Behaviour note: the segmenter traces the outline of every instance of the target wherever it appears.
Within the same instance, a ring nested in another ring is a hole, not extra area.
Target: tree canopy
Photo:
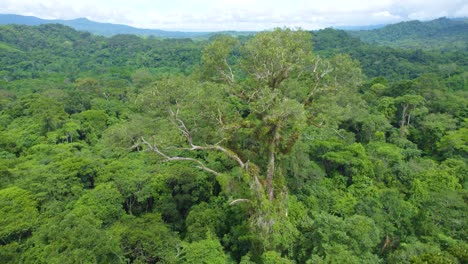
[[[330,29],[310,32],[299,29],[280,28],[247,37],[215,36],[208,40],[142,38],[131,35],[119,35],[108,38],[95,36],[58,25],[31,26],[0,26],[0,240],[1,263],[393,263],[464,263],[468,261],[466,235],[467,189],[467,52],[459,49],[448,51],[389,48],[364,43],[342,31]]]

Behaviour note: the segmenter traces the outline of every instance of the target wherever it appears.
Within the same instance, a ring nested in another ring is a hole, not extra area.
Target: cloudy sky
[[[138,27],[171,30],[207,31],[226,30],[260,30],[286,26],[291,27],[300,27],[306,29],[315,29],[331,27],[383,24],[409,20],[428,20],[444,16],[449,17],[468,17],[468,1],[463,0],[314,0],[180,0],[0,0],[0,14],[13,14],[30,15],[48,19],[71,19],[83,17],[96,21],[124,24]]]

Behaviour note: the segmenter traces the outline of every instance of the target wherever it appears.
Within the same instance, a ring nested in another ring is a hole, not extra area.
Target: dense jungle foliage
[[[468,70],[466,49],[403,49],[367,44],[343,31],[328,29],[312,32],[284,29],[262,32],[250,37],[215,36],[208,40],[142,38],[134,35],[119,35],[107,38],[76,31],[63,25],[19,26],[0,26],[0,263],[396,263],[468,263],[467,225],[468,175],[467,160],[468,142]]]

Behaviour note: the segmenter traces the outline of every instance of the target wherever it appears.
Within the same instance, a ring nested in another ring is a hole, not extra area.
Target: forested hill
[[[70,20],[53,20],[43,19],[31,16],[27,16],[8,14],[0,14],[0,25],[6,25],[11,24],[35,26],[35,25],[52,24],[60,24],[72,27],[77,30],[86,31],[96,35],[107,36],[111,36],[119,34],[131,34],[145,36],[151,36],[169,38],[190,38],[208,35],[208,32],[191,32],[169,31],[154,29],[147,29],[137,28],[125,25],[96,22],[85,18],[81,18]]]
[[[212,32],[195,32],[173,31],[154,29],[150,29],[138,28],[125,25],[99,22],[93,21],[86,18],[81,18],[69,20],[54,20],[42,19],[37,17],[8,14],[0,14],[0,25],[21,25],[34,26],[48,24],[59,24],[68,26],[76,30],[85,31],[97,35],[110,37],[120,34],[129,34],[149,37],[149,36],[161,38],[201,38],[206,39],[215,34],[223,34],[236,36],[251,35],[255,33],[252,31],[236,31]]]
[[[129,70],[145,67],[155,69],[160,73],[169,72],[189,73],[200,60],[200,51],[205,42],[198,42],[191,39],[167,39],[145,38],[134,35],[117,35],[109,38],[93,35],[87,32],[77,31],[69,27],[58,24],[47,24],[36,26],[13,25],[0,26],[0,59],[1,65],[0,74],[4,80],[13,80],[27,78],[40,78],[56,74],[73,79],[84,74],[96,74],[109,73],[123,79],[130,78]]]
[[[373,77],[384,76],[393,80],[398,80],[411,78],[415,78],[424,73],[434,73],[439,74],[446,65],[451,65],[454,70],[458,71],[462,68],[468,66],[467,56],[468,52],[463,49],[457,49],[454,47],[450,51],[428,50],[423,50],[419,47],[414,49],[409,48],[389,47],[383,45],[366,43],[362,41],[357,37],[349,35],[347,31],[331,29],[322,29],[324,30],[313,31],[314,50],[320,55],[327,56],[338,53],[343,53],[348,54],[360,62],[364,73],[369,77]],[[460,33],[455,37],[463,38],[465,34]],[[439,42],[446,46],[451,44],[443,42]]]
[[[57,24],[33,26],[15,25],[0,26],[0,263],[151,263],[224,263],[261,264],[330,263],[369,264],[468,263],[467,218],[468,206],[468,57],[465,51],[442,52],[392,48],[368,44],[339,30],[328,29],[312,32],[284,28],[241,37],[222,35],[206,40],[145,38],[134,35],[98,36]]]
[[[114,76],[130,80],[131,71],[143,67],[150,69],[156,74],[169,73],[179,73],[188,74],[193,71],[200,62],[202,49],[210,40],[144,38],[134,35],[123,34],[110,37],[95,36],[89,33],[75,30],[69,27],[58,24],[47,24],[36,26],[12,25],[0,26],[0,77],[5,80],[13,80],[25,78],[42,78],[46,76],[57,74],[66,76],[72,80],[84,74],[110,73]],[[383,76],[395,80],[414,78],[429,72],[439,74],[444,67],[458,73],[467,63],[466,52],[462,51],[445,52],[392,48],[368,44],[361,41],[356,37],[352,37],[344,31],[332,29],[326,29],[312,32],[312,39],[315,52],[321,56],[328,57],[338,53],[344,53],[359,61],[364,72],[369,77]],[[245,41],[252,37],[244,36],[239,39]],[[447,68],[443,65],[453,65]]]
[[[358,37],[365,42],[398,48],[413,49],[436,50],[468,50],[468,19],[456,19],[441,18],[430,21],[422,22],[417,20],[388,25],[382,28],[370,30],[348,31],[352,36]]]

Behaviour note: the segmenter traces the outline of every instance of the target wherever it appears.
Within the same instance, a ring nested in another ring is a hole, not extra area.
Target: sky
[[[0,14],[16,14],[34,16],[46,19],[72,19],[84,17],[95,21],[129,25],[134,27],[169,30],[204,31],[238,30],[253,31],[271,29],[277,27],[287,27],[307,29],[311,30],[330,27],[376,25],[411,20],[429,20],[441,17],[468,17],[468,0],[311,0],[194,0],[190,1],[174,0],[0,0]]]

